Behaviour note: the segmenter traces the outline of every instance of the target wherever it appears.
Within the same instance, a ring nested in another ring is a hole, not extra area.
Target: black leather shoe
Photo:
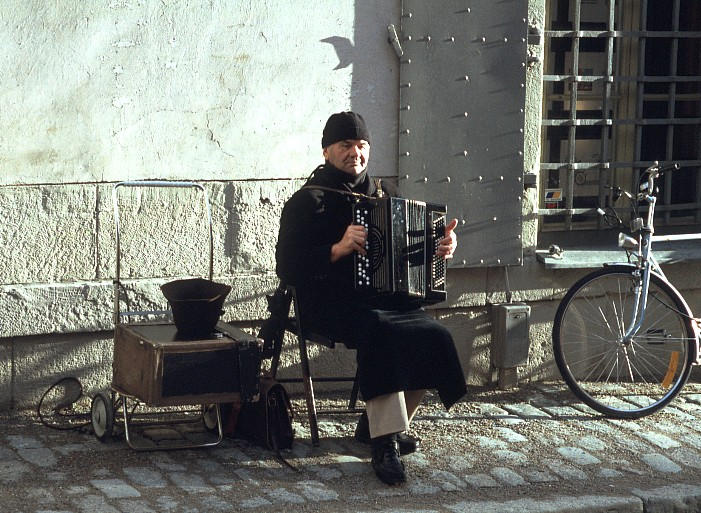
[[[372,466],[376,474],[380,480],[389,485],[394,485],[406,482],[406,474],[403,462],[399,459],[399,455],[396,438],[396,434],[390,434],[371,439],[372,455]]]
[[[403,456],[416,452],[419,446],[419,441],[403,432],[396,435],[399,450],[399,454]],[[368,419],[367,415],[364,411],[360,418],[355,431],[355,439],[361,443],[370,444],[371,442]]]

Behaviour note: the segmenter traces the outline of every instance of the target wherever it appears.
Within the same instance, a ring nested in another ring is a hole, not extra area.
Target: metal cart
[[[173,181],[129,181],[117,183],[113,189],[113,201],[116,232],[116,273],[114,281],[114,322],[115,326],[112,382],[110,391],[97,393],[91,401],[91,422],[96,437],[105,443],[112,437],[118,411],[121,410],[124,433],[128,445],[135,450],[164,450],[215,446],[223,440],[223,429],[219,403],[233,403],[253,399],[257,393],[262,341],[220,321],[212,334],[201,340],[179,340],[170,310],[132,311],[121,311],[121,296],[125,293],[121,279],[120,221],[118,191],[122,187],[147,187],[196,188],[202,193],[209,230],[209,281],[213,276],[213,239],[211,209],[206,190],[198,183]],[[198,423],[205,428],[197,435],[203,438],[199,442],[189,435],[160,444],[149,443],[144,440],[138,444],[132,435],[136,426],[143,429],[182,426],[190,423]],[[159,408],[149,413],[136,414],[136,407]],[[167,320],[141,322],[132,320],[160,316]],[[184,409],[184,407],[199,405],[198,409]]]

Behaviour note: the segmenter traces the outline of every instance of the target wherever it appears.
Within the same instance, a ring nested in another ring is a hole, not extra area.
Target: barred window
[[[611,186],[619,186],[631,191],[637,185],[641,171],[656,160],[680,162],[682,169],[666,175],[660,183],[656,222],[659,227],[701,223],[701,2],[697,0],[548,0],[545,32],[544,89],[539,223],[541,232],[557,231],[594,230],[605,227],[595,209],[611,204]]]

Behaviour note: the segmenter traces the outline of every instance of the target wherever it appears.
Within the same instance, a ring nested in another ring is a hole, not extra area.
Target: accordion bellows
[[[435,255],[438,242],[444,237],[447,209],[445,205],[427,203],[420,201],[394,197],[383,197],[360,201],[353,206],[353,223],[365,226],[368,231],[365,256],[356,253],[354,264],[354,288],[372,295],[395,295],[419,299],[426,305],[446,300],[445,275],[445,259]]]

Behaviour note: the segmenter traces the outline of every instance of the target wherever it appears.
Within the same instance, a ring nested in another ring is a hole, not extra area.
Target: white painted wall
[[[320,161],[320,132],[329,113],[352,108],[365,113],[376,137],[372,160],[385,174],[394,175],[397,61],[386,39],[386,25],[398,19],[399,2],[359,0],[235,0],[163,1],[113,0],[106,2],[7,0],[0,5],[0,33],[4,44],[0,65],[0,140],[1,184],[31,184],[112,181],[147,178],[226,180],[302,177]]]

